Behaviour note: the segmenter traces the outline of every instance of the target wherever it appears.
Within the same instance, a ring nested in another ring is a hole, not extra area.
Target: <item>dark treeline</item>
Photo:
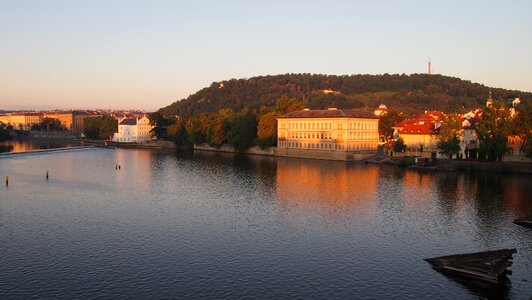
[[[464,112],[484,105],[489,92],[489,87],[457,78],[439,75],[415,74],[407,75],[403,74],[365,75],[346,75],[342,76],[313,74],[283,74],[285,75],[260,76],[247,79],[233,79],[220,82],[216,82],[192,95],[159,110],[161,114],[187,116],[216,112],[227,107],[234,111],[240,111],[244,109],[259,111],[263,108],[272,108],[280,97],[285,96],[299,101],[306,107],[313,109],[324,109],[329,107],[348,108],[364,108],[372,110],[382,103],[395,110],[408,114],[421,113],[426,110],[438,109],[447,113],[458,112]],[[521,92],[495,88],[491,90],[495,99],[508,99],[520,96],[525,102],[532,98],[532,93]]]

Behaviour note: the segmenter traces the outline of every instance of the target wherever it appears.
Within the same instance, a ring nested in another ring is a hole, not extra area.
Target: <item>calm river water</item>
[[[503,248],[517,248],[509,287],[499,296],[522,299],[532,296],[532,230],[512,224],[515,218],[532,214],[532,177],[525,175],[442,173],[422,173],[389,166],[355,165],[337,162],[262,157],[200,152],[185,154],[138,150],[91,149],[73,152],[27,155],[0,158],[0,177],[9,176],[9,186],[0,185],[0,299],[23,298],[141,298],[218,299],[222,298],[315,299],[475,299],[479,296],[489,296],[485,290],[471,289],[433,270],[422,258]],[[45,180],[45,170],[49,170],[50,178]]]

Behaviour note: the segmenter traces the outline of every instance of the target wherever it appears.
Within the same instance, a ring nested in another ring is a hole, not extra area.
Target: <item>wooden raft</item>
[[[433,268],[441,272],[477,280],[493,284],[499,283],[499,279],[508,272],[507,267],[511,266],[512,262],[512,255],[517,252],[516,249],[500,249],[502,250],[489,251],[438,257],[425,259],[428,263],[432,264]]]
[[[521,218],[514,220],[514,222],[515,224],[527,227],[532,228],[532,216],[527,217]]]

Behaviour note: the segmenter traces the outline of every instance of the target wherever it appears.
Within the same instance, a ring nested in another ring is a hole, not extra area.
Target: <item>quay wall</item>
[[[247,154],[283,157],[314,159],[324,160],[347,161],[362,161],[376,155],[377,151],[333,151],[327,150],[305,149],[293,149],[272,147],[265,149],[255,146],[241,153]],[[229,145],[223,145],[218,148],[210,146],[206,144],[194,145],[194,150],[233,153],[239,152]]]

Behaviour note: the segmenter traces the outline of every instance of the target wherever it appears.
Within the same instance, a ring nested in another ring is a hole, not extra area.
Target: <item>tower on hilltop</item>
[[[429,57],[428,64],[428,75],[431,75],[431,61]]]

